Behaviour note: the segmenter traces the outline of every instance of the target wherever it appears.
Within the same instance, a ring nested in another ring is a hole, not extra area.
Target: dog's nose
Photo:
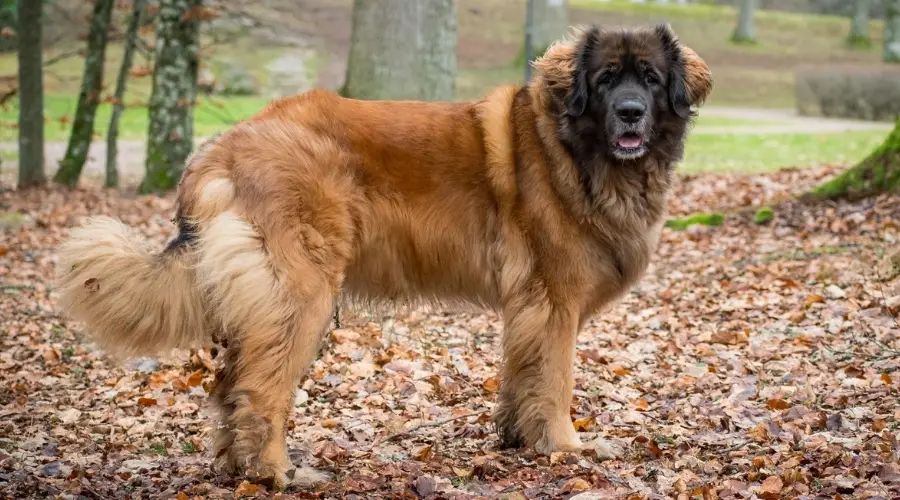
[[[639,100],[633,99],[626,99],[616,104],[615,110],[617,115],[623,122],[631,124],[638,122],[644,115],[646,111],[646,105]]]

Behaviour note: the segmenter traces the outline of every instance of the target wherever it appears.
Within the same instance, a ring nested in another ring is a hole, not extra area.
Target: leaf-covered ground
[[[576,393],[571,406],[573,425],[588,438],[599,435],[623,445],[625,455],[599,464],[590,454],[539,456],[527,450],[499,450],[488,418],[496,400],[501,320],[494,314],[432,310],[400,311],[389,316],[344,315],[342,328],[331,332],[321,355],[298,388],[289,441],[295,460],[331,472],[333,480],[314,491],[290,490],[283,497],[356,498],[701,498],[897,498],[900,494],[900,399],[900,327],[894,317],[900,308],[899,258],[900,197],[809,207],[785,201],[767,225],[755,225],[752,208],[777,202],[835,172],[824,168],[756,176],[681,177],[670,208],[673,216],[712,210],[739,212],[719,227],[693,226],[684,232],[666,229],[659,252],[645,279],[619,304],[591,323],[579,338]],[[80,326],[57,315],[51,286],[55,246],[83,214],[109,213],[121,218],[161,245],[174,231],[172,198],[130,197],[89,189],[0,193],[0,494],[6,498],[228,498],[273,495],[264,486],[212,474],[207,448],[206,394],[218,361],[209,352],[179,352],[165,359],[113,363],[82,338]]]

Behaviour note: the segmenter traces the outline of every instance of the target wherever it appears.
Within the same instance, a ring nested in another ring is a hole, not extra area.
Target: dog
[[[59,302],[109,353],[122,356],[159,354],[174,348],[203,347],[220,340],[228,346],[211,397],[220,414],[214,442],[216,468],[272,481],[277,489],[323,479],[317,471],[292,469],[286,448],[285,429],[297,383],[317,353],[338,301],[468,303],[497,310],[504,317],[502,382],[493,421],[503,446],[527,446],[542,454],[603,445],[582,443],[570,420],[576,336],[588,320],[622,296],[644,274],[661,234],[673,172],[697,109],[711,93],[713,82],[708,65],[666,25],[631,29],[577,28],[533,63],[536,75],[522,86],[500,86],[476,102],[359,101],[318,90],[274,101],[256,115],[200,146],[188,161],[177,192],[177,237],[160,253],[149,252],[120,221],[105,217],[91,218],[60,247]]]

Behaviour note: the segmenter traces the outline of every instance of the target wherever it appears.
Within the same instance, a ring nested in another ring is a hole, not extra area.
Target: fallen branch
[[[417,424],[410,428],[393,434],[384,439],[376,441],[372,444],[372,448],[381,444],[395,440],[414,433],[419,430],[425,428],[439,427],[445,425],[454,421],[482,415],[491,411],[486,409],[436,421]]]

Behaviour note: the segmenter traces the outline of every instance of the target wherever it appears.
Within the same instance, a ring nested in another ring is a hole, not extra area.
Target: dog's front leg
[[[596,449],[598,459],[608,459],[621,454],[619,448],[600,438],[586,445],[582,443],[572,424],[569,411],[574,387],[574,369],[576,338],[579,327],[578,311],[540,300],[506,312],[503,343],[504,361],[499,402],[494,418],[503,446],[528,446],[543,454],[555,452],[578,452],[588,447]]]
[[[494,417],[503,445],[508,446],[526,445],[545,455],[555,451],[575,451],[581,449],[582,444],[571,422],[569,410],[574,385],[573,371],[578,312],[544,301],[533,301],[521,307],[509,308],[505,313],[505,328],[503,340],[504,360],[499,404]]]

